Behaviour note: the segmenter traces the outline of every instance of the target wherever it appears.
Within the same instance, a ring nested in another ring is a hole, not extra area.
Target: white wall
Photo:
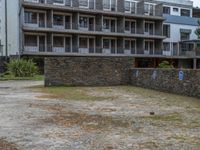
[[[190,40],[197,39],[197,37],[195,33],[195,31],[197,28],[197,26],[184,25],[174,24],[170,24],[170,38],[165,39],[164,41],[171,42],[179,42],[180,40],[180,29],[187,29],[192,30],[191,34],[190,35]]]
[[[173,43],[177,43],[181,41],[180,36],[180,29],[188,29],[192,31],[190,35],[190,40],[198,39],[197,38],[197,37],[195,33],[195,31],[197,28],[197,26],[184,25],[176,24],[170,24],[170,38],[166,38],[163,42],[170,42],[170,53],[169,51],[168,55],[172,54],[173,48]]]
[[[8,23],[7,21],[8,38],[8,55],[15,55],[19,54],[19,16],[18,18],[19,10],[19,4],[18,0],[7,0],[7,10],[8,8],[7,14],[8,18],[7,16]],[[1,22],[2,30],[1,34],[2,40],[3,50],[3,54],[5,57],[5,0],[1,0],[2,2],[2,9],[0,9],[1,12],[0,12],[2,19],[2,24]]]
[[[193,9],[191,8],[187,8],[174,6],[164,5],[162,6],[170,7],[170,15],[181,16],[181,9],[185,9],[190,10],[190,17],[192,17],[192,15]],[[178,8],[178,12],[173,11],[173,8]],[[192,6],[191,5],[191,7],[192,7]]]

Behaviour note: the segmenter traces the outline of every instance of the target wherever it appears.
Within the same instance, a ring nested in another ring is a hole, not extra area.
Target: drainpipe
[[[8,32],[7,21],[7,0],[5,0],[5,49],[6,59],[7,62],[8,58],[8,35],[7,30]]]

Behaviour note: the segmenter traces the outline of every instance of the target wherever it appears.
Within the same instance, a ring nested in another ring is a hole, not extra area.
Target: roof
[[[168,15],[165,14],[163,15],[166,20],[165,19],[165,23],[171,23],[185,25],[198,26],[198,19],[200,22],[200,18],[188,17],[182,16]]]

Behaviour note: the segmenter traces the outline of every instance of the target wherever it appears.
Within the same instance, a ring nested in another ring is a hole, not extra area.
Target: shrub
[[[171,64],[167,61],[162,61],[159,65],[158,67],[161,68],[174,68],[172,64]]]
[[[38,69],[36,65],[32,60],[17,59],[15,60],[9,61],[11,62],[7,64],[8,72],[12,75],[16,77],[32,77],[37,74],[38,70]]]

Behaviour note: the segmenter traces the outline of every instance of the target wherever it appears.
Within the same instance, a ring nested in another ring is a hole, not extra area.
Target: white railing
[[[31,52],[39,52],[39,50],[38,46],[24,46],[24,51]]]
[[[58,53],[64,53],[65,52],[65,48],[63,47],[53,47],[52,51]]]

